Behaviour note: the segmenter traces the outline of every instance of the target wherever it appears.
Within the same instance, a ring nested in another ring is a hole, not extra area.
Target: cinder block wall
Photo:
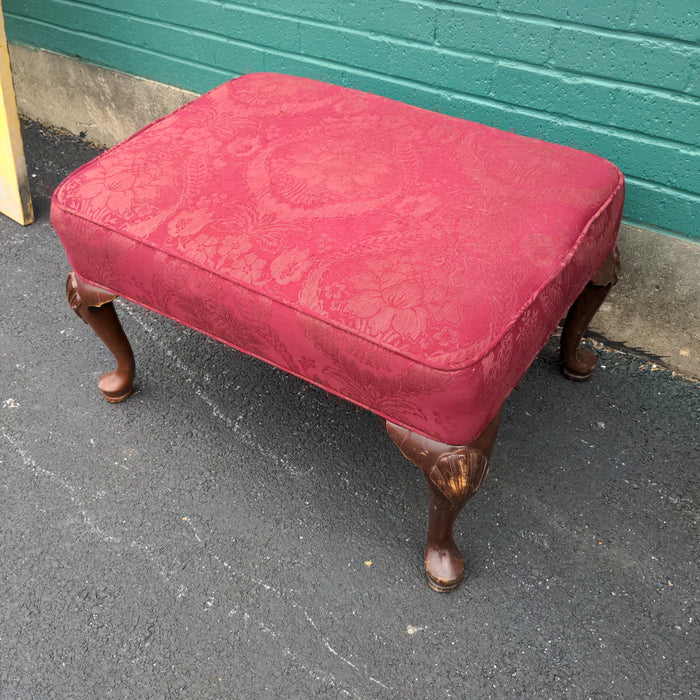
[[[700,3],[689,0],[610,0],[584,3],[550,0],[262,0],[4,0],[8,39],[199,92],[206,91],[232,76],[255,71],[277,71],[328,80],[507,129],[598,153],[616,162],[628,177],[626,220],[631,223],[700,240]]]

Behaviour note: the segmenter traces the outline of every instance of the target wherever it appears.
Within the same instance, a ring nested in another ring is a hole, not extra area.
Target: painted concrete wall
[[[626,220],[644,227],[678,233],[700,242],[700,2],[693,0],[608,0],[591,4],[544,0],[243,0],[236,2],[209,0],[3,0],[9,38],[14,42],[47,49],[201,93],[235,75],[264,70],[304,75],[355,87],[502,128],[595,152],[616,162],[628,177]]]

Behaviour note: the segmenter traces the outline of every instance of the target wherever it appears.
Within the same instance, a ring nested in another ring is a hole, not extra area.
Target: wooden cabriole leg
[[[113,301],[117,295],[95,286],[83,282],[71,271],[68,277],[66,287],[67,298],[71,307],[95,332],[114,356],[117,362],[117,368],[104,374],[99,380],[98,385],[106,400],[114,403],[124,401],[133,391],[133,383],[135,372],[135,362],[130,344],[123,330],[114,308]]]
[[[425,553],[425,567],[428,584],[436,591],[449,592],[458,587],[462,580],[465,567],[464,559],[454,541],[453,528],[457,515],[470,497],[478,490],[488,471],[490,457],[496,438],[500,420],[500,409],[482,434],[466,446],[454,446],[435,441],[412,432],[387,421],[388,433],[404,455],[421,469],[427,479],[430,495],[430,513],[427,543]]]
[[[587,285],[571,307],[564,323],[561,337],[560,354],[564,375],[569,379],[576,381],[585,381],[591,376],[595,368],[597,360],[595,355],[590,351],[580,348],[580,342],[593,317],[611,290],[618,280],[620,267],[619,252],[616,246],[598,271]]]

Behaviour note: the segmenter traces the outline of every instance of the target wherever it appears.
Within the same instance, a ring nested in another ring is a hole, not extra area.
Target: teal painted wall
[[[203,93],[233,76],[255,71],[277,71],[328,80],[510,130],[595,152],[617,163],[625,173],[628,185],[625,217],[628,222],[700,240],[700,2],[696,0],[605,0],[593,3],[558,0],[239,0],[4,0],[9,40],[74,56],[91,62]]]

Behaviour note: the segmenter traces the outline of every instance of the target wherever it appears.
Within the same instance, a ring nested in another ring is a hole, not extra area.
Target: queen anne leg
[[[114,403],[124,401],[133,391],[133,383],[135,371],[135,364],[132,350],[114,309],[113,301],[116,295],[108,291],[81,281],[72,270],[67,279],[66,291],[68,301],[71,307],[95,332],[114,356],[117,362],[117,368],[104,374],[99,380],[98,385],[106,400]]]
[[[454,541],[453,528],[457,516],[468,499],[476,492],[488,472],[490,457],[496,438],[500,421],[500,409],[482,434],[468,445],[454,446],[431,440],[387,421],[388,433],[404,455],[421,469],[427,479],[430,495],[430,513],[427,543],[425,553],[425,565],[427,580],[432,588],[440,592],[448,592],[458,587],[462,580],[465,567],[464,559]]]
[[[593,317],[619,278],[620,263],[618,250],[616,246],[598,271],[587,285],[571,307],[565,321],[561,337],[560,354],[564,375],[569,379],[577,381],[586,381],[592,374],[597,362],[596,356],[590,351],[580,348],[580,342]]]

